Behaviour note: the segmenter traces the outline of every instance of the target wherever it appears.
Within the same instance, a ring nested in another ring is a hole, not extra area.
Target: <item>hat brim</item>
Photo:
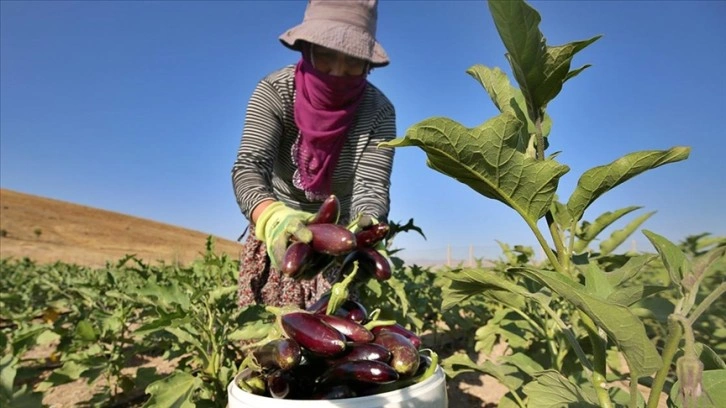
[[[387,54],[379,42],[368,33],[361,29],[345,24],[329,21],[325,28],[321,28],[318,20],[318,24],[312,25],[306,22],[292,28],[283,33],[279,38],[282,44],[293,50],[301,51],[303,41],[329,48],[370,62],[371,67],[383,67],[390,63]]]

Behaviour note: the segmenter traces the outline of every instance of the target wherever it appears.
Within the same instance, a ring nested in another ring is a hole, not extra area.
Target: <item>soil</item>
[[[208,234],[150,220],[0,188],[0,257],[29,258],[39,263],[52,263],[58,261],[96,267],[105,266],[106,262],[120,259],[129,254],[134,254],[148,263],[154,264],[160,261],[170,264],[184,265],[194,260],[204,249]],[[240,243],[214,236],[215,250],[237,259],[242,247]]]

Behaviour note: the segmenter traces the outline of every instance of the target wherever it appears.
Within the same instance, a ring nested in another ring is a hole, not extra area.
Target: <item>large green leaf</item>
[[[668,272],[672,284],[680,289],[682,284],[683,277],[690,271],[690,262],[681,249],[664,237],[645,229],[643,232],[656,249],[660,256],[665,267]]]
[[[18,362],[18,358],[10,353],[6,353],[0,360],[0,397],[8,402],[12,398],[14,381],[16,376]]]
[[[591,241],[595,239],[602,231],[623,216],[642,207],[638,206],[630,206],[611,212],[606,212],[597,217],[593,223],[583,222],[581,229],[577,235],[577,240],[575,243],[573,250],[575,253],[579,253],[585,250]]]
[[[650,374],[660,368],[662,361],[654,345],[648,338],[643,323],[626,307],[589,294],[585,287],[567,277],[555,272],[527,267],[523,268],[512,268],[513,271],[523,273],[541,282],[587,315],[601,328],[605,331],[623,353],[632,373],[637,377]]]
[[[154,382],[146,388],[146,393],[152,395],[143,407],[185,408],[191,408],[195,407],[192,397],[195,391],[203,385],[202,380],[186,372],[178,371],[160,380]]]
[[[614,288],[607,278],[607,274],[594,262],[590,262],[587,264],[577,268],[581,271],[585,278],[585,287],[589,294],[590,294],[603,299],[607,298],[614,290]]]
[[[648,263],[657,258],[657,255],[648,254],[640,255],[629,258],[625,265],[613,271],[606,274],[608,280],[613,287],[618,287],[627,283],[639,273]]]
[[[97,334],[92,324],[89,320],[82,320],[76,325],[75,333],[76,337],[84,341],[88,342],[95,341],[97,337]]]
[[[527,127],[522,127],[520,132],[518,145],[517,149],[522,152],[526,152],[529,145],[529,140],[531,136],[537,132],[536,124],[530,119],[526,112],[526,103],[520,90],[512,86],[505,73],[500,68],[491,68],[481,65],[475,65],[467,70],[467,73],[473,77],[485,88],[496,107],[503,113],[509,113],[515,115],[522,123],[526,123]],[[540,125],[540,130],[543,136],[547,137],[550,132],[552,122],[550,117],[545,113],[544,119]],[[529,157],[535,157],[533,154]]]
[[[568,209],[574,220],[579,221],[582,217],[586,208],[590,205],[599,197],[606,192],[620,184],[646,171],[666,164],[683,160],[688,157],[691,148],[685,147],[674,147],[668,150],[654,151],[643,151],[628,154],[606,165],[595,167],[582,174],[567,204]]]
[[[655,213],[655,211],[641,215],[629,223],[624,228],[614,231],[609,238],[600,243],[600,255],[607,255],[611,253],[629,237],[634,233],[636,229]]]
[[[637,285],[620,288],[615,291],[607,297],[607,300],[614,303],[625,306],[630,306],[652,295],[669,289],[668,287],[647,285],[637,284]]]
[[[570,381],[556,371],[552,370],[548,370],[539,374],[533,382],[530,382],[523,387],[523,391],[527,396],[527,406],[542,408],[581,407],[598,407],[597,398],[593,389],[583,389]]]
[[[524,307],[524,297],[531,295],[525,289],[520,287],[508,280],[499,273],[492,270],[467,268],[467,269],[454,270],[444,274],[445,277],[451,280],[451,283],[442,289],[442,309],[447,310],[454,306],[459,304],[471,296],[480,294],[489,296],[513,308],[520,309]]]
[[[542,366],[528,355],[522,352],[518,352],[511,355],[506,355],[501,357],[501,361],[507,362],[515,366],[527,375],[534,376],[545,369]]]
[[[588,40],[574,42],[559,46],[549,47],[539,27],[541,19],[538,12],[522,0],[495,1],[489,0],[489,8],[500,36],[507,50],[507,56],[514,75],[527,102],[529,114],[532,119],[542,119],[546,106],[560,91],[564,82],[580,73],[586,66],[570,71],[571,62],[575,54],[601,37],[597,36]]]
[[[559,178],[570,169],[552,160],[536,160],[517,150],[518,137],[522,124],[513,114],[503,113],[474,128],[468,128],[448,118],[431,118],[414,125],[408,129],[404,138],[395,139],[381,145],[390,147],[419,146],[427,153],[427,163],[430,167],[465,184],[486,197],[500,201],[514,209],[532,224],[545,215],[556,191]]]
[[[506,364],[496,365],[490,361],[486,361],[481,364],[477,364],[465,353],[457,352],[442,361],[441,364],[448,376],[453,377],[462,373],[474,371],[489,375],[496,379],[510,390],[516,390],[524,383],[518,374],[518,369],[513,365]]]

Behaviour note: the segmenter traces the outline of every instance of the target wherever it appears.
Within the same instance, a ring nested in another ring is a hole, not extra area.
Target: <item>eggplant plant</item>
[[[489,1],[488,8],[507,51],[506,56],[518,88],[512,85],[503,70],[476,64],[466,71],[483,86],[500,113],[471,129],[447,117],[431,117],[411,126],[402,137],[381,145],[389,147],[417,146],[427,154],[427,166],[465,184],[487,198],[499,201],[518,213],[531,230],[548,259],[543,265],[523,264],[505,268],[458,268],[445,273],[449,283],[443,290],[443,309],[453,306],[474,295],[483,295],[505,306],[504,312],[491,318],[500,329],[510,311],[520,316],[520,341],[531,344],[533,336],[545,341],[548,360],[528,352],[507,356],[499,366],[489,362],[479,366],[465,356],[456,355],[443,362],[450,376],[464,370],[476,370],[493,375],[510,389],[499,406],[657,406],[662,393],[671,393],[670,404],[678,406],[726,406],[726,394],[717,386],[726,382],[726,369],[722,358],[694,340],[692,327],[706,309],[726,291],[726,283],[721,283],[707,296],[699,295],[699,288],[706,277],[724,271],[724,241],[696,257],[688,257],[680,248],[655,232],[643,231],[660,256],[637,255],[618,263],[606,258],[653,213],[645,214],[601,243],[599,253],[588,247],[609,224],[640,207],[628,207],[598,216],[592,224],[584,220],[586,210],[602,195],[630,179],[652,169],[687,159],[691,149],[683,146],[635,152],[585,171],[565,203],[557,200],[558,182],[570,167],[557,161],[556,154],[546,155],[552,123],[546,107],[561,91],[565,82],[582,73],[589,65],[572,68],[573,56],[598,40],[600,36],[550,47],[539,28],[540,14],[523,0]],[[661,345],[650,339],[638,309],[643,300],[662,292],[670,292],[675,303],[667,319],[666,336]],[[639,273],[656,265],[668,271],[668,282],[659,286],[644,285],[636,280]],[[629,370],[621,376],[613,375],[611,360],[620,358],[625,361]],[[630,389],[624,390],[614,385],[627,377]],[[651,391],[643,397],[637,384],[649,386]],[[703,364],[708,355],[708,370]]]

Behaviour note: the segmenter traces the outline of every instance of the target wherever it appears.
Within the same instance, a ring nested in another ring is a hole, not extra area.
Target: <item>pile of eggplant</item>
[[[282,335],[277,338],[266,341],[254,348],[247,359],[248,376],[240,376],[237,385],[245,391],[267,397],[302,400],[321,399],[338,399],[377,394],[402,388],[423,380],[432,375],[439,361],[433,351],[423,352],[420,337],[394,321],[386,320],[370,320],[365,307],[358,302],[348,299],[333,313],[326,313],[331,293],[327,293],[311,306],[304,310],[291,310],[279,314],[276,323]]]
[[[279,253],[284,255],[281,270],[284,274],[296,280],[309,279],[333,266],[339,266],[342,279],[333,285],[332,289],[307,309],[266,307],[277,316],[275,323],[265,339],[255,343],[240,367],[246,374],[239,377],[237,385],[247,392],[274,398],[295,399],[337,399],[376,394],[405,387],[432,376],[438,365],[438,357],[434,351],[421,349],[421,340],[417,335],[395,321],[378,319],[378,309],[369,314],[363,305],[349,297],[349,287],[372,278],[383,281],[391,277],[391,264],[384,251],[384,240],[389,232],[389,225],[361,215],[346,226],[339,224],[340,206],[338,199],[332,194],[322,204],[319,210],[307,224],[307,237],[291,235],[291,240]]]
[[[284,251],[281,270],[285,275],[297,280],[311,279],[332,266],[339,265],[344,275],[350,272],[356,260],[362,272],[361,276],[374,278],[380,280],[388,280],[391,276],[391,267],[389,259],[381,253],[378,249],[389,232],[390,228],[386,222],[374,222],[372,218],[364,215],[358,217],[348,226],[338,224],[340,216],[340,205],[336,195],[330,195],[323,203],[312,219],[307,223],[306,228],[311,233],[309,239],[302,240],[293,238],[292,242],[280,251]]]

